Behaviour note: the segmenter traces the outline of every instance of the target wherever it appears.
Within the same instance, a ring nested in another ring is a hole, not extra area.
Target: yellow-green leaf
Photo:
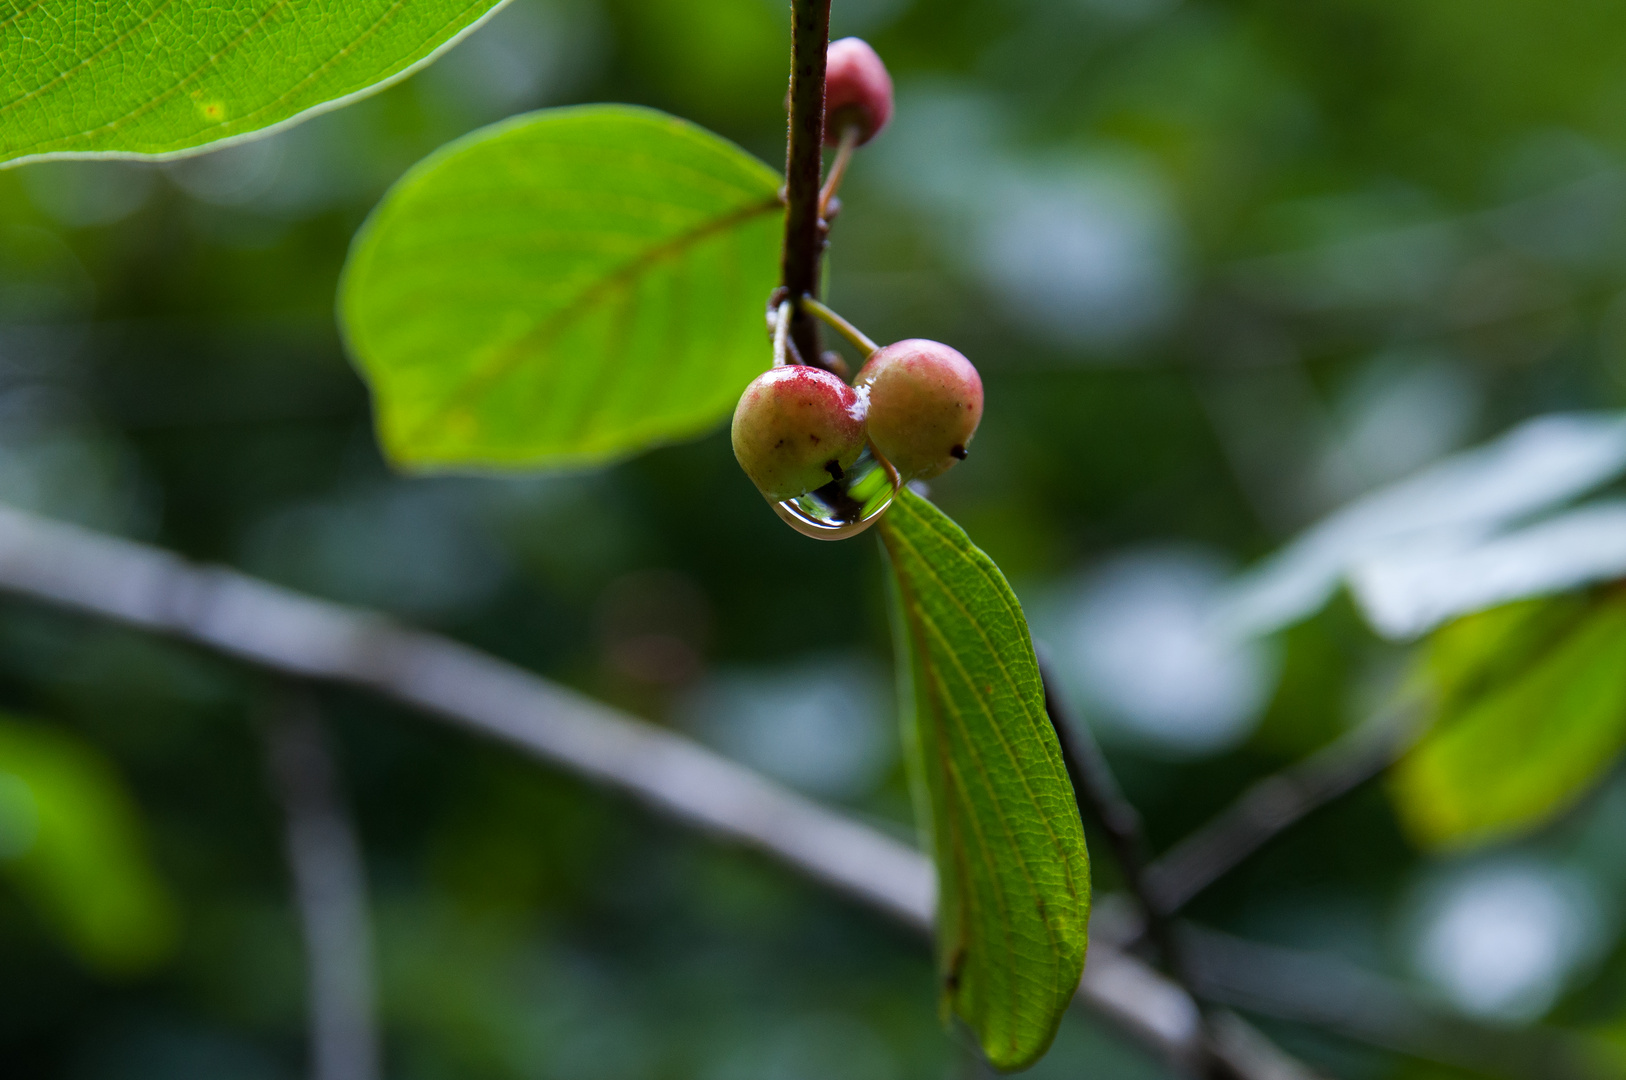
[[[41,157],[91,157],[180,154],[287,122],[338,105],[404,77],[478,24],[502,0],[271,0],[116,0],[110,4],[53,0],[0,0],[0,161]]]
[[[921,807],[938,870],[937,954],[946,1008],[969,1023],[991,1064],[1006,1070],[1028,1067],[1047,1050],[1081,977],[1086,951],[1090,893],[1089,865],[1080,817],[1053,728],[1045,712],[1043,688],[1024,614],[1002,573],[956,524],[925,500],[905,488],[879,526],[895,577],[895,626],[908,741]]]
[[[732,144],[689,123],[643,108],[596,106],[539,112],[496,124],[450,144],[414,168],[391,190],[355,240],[341,287],[341,314],[352,353],[372,386],[380,441],[395,464],[415,468],[542,467],[594,463],[702,432],[728,417],[747,383],[772,363],[762,312],[777,278],[777,248],[782,215],[777,174]]]
[[[1436,712],[1429,732],[1396,767],[1391,788],[1403,821],[1414,838],[1429,847],[1466,847],[1529,831],[1568,808],[1609,770],[1626,745],[1626,594],[1613,590],[1597,594],[1524,602],[1474,615],[1441,629],[1430,643],[1423,681],[1432,689]]]

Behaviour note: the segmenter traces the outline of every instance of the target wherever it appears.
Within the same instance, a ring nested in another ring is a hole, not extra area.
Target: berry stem
[[[775,313],[773,340],[773,367],[787,366],[788,340],[793,305],[787,300],[780,304]]]
[[[879,350],[879,346],[849,321],[827,306],[811,296],[803,296],[799,304],[802,308],[828,324],[856,347],[866,358]]]
[[[824,238],[820,213],[820,193],[824,140],[825,77],[829,32],[830,0],[792,0],[792,60],[786,186],[787,213],[782,258],[782,282],[792,297],[817,295]],[[801,358],[819,357],[822,352],[818,324],[798,308],[792,314],[790,336]]]
[[[835,197],[843,180],[857,145],[861,129],[857,123],[849,123],[843,128],[838,148],[819,197],[819,215],[821,219],[828,221],[830,203]]]

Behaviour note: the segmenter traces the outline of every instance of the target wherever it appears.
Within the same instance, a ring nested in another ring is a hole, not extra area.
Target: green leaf
[[[925,500],[904,488],[879,527],[894,573],[894,619],[910,757],[938,871],[937,953],[945,1006],[973,1028],[990,1063],[1003,1070],[1026,1068],[1044,1054],[1079,983],[1085,958],[1090,897],[1089,865],[1080,818],[1055,734],[1046,713],[1042,685],[1025,616],[1001,572],[955,523]]]
[[[1433,634],[1425,651],[1421,680],[1424,690],[1431,695],[1436,715],[1446,717],[1457,715],[1476,698],[1499,692],[1570,632],[1593,610],[1593,602],[1584,594],[1574,593],[1551,598],[1533,599],[1504,604],[1449,623]]]
[[[114,974],[141,970],[162,959],[174,943],[176,926],[173,904],[150,862],[141,837],[137,811],[110,765],[95,749],[48,727],[0,718],[0,871],[10,877],[62,940],[90,966]]]
[[[178,155],[231,137],[246,135],[340,105],[408,75],[472,29],[500,5],[499,0],[240,0],[228,3],[193,0],[125,0],[104,4],[0,0],[0,161],[31,158]]]
[[[407,468],[586,465],[701,433],[729,415],[747,383],[772,362],[762,312],[776,279],[781,214],[778,174],[723,139],[662,113],[619,105],[543,111],[493,125],[449,145],[416,166],[392,189],[356,238],[341,286],[341,314],[351,350],[372,386],[380,440],[392,461]]]
[[[1463,619],[1440,630],[1430,642],[1423,678],[1433,692],[1435,713],[1430,731],[1395,768],[1391,790],[1408,832],[1429,848],[1460,848],[1504,838],[1539,826],[1566,809],[1608,771],[1626,744],[1626,597],[1618,589],[1589,597],[1575,596],[1510,605]]]

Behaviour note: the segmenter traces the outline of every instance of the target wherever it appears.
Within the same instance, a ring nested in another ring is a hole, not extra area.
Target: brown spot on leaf
[[[966,952],[963,945],[955,948],[948,961],[947,968],[944,974],[944,985],[946,990],[951,996],[957,993],[961,982],[961,975],[966,957]]]

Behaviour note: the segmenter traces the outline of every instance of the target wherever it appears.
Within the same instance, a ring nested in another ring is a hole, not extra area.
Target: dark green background
[[[1512,0],[835,0],[835,33],[863,33],[889,62],[900,89],[895,124],[855,164],[833,240],[831,302],[879,340],[926,336],[954,343],[982,368],[989,409],[970,461],[933,485],[933,495],[1000,564],[1029,605],[1043,607],[1097,560],[1146,545],[1195,544],[1239,565],[1266,553],[1319,515],[1403,469],[1547,410],[1620,407],[1626,388],[1626,8],[1593,0],[1544,5]],[[174,165],[40,164],[0,173],[0,498],[250,570],[298,588],[399,613],[659,721],[688,725],[714,676],[841,661],[885,690],[889,660],[878,554],[869,539],[824,546],[791,533],[761,504],[718,434],[592,474],[541,478],[394,479],[373,447],[366,393],[337,342],[332,294],[350,235],[395,176],[448,138],[528,107],[606,100],[651,104],[708,125],[775,164],[782,159],[788,12],[768,0],[521,0],[403,86],[265,141]],[[388,1075],[405,1078],[872,1080],[979,1075],[962,1043],[941,1034],[924,943],[755,857],[717,846],[559,773],[357,694],[322,689],[363,839],[376,909]],[[303,1068],[302,960],[259,735],[273,682],[220,658],[11,600],[0,601],[0,708],[81,734],[108,756],[135,794],[153,858],[183,915],[179,945],[149,972],[99,976],[52,936],[40,912],[0,881],[0,1057],[7,1075],[109,1080],[292,1077]],[[1377,786],[1314,816],[1203,897],[1191,914],[1210,927],[1330,953],[1409,981],[1411,899],[1437,870],[1406,845]],[[1109,749],[1160,848],[1202,822],[1248,783],[1343,731],[1403,661],[1342,603],[1284,636],[1281,687],[1252,739],[1220,755],[1181,761],[1120,740]],[[1000,240],[1081,205],[1129,248],[1103,248],[1101,290],[1048,305]],[[1283,1044],[1340,1078],[1468,1076],[1263,1016]],[[1156,1066],[1096,1021],[1077,1016],[1033,1076],[1158,1076]],[[1626,955],[1605,952],[1560,1002],[1551,1022],[1591,1031],[1626,1016]],[[1446,388],[1399,422],[1424,450],[1361,443],[1363,410],[1421,370]],[[886,778],[846,792],[855,811],[907,830],[902,769],[881,753]],[[1531,858],[1573,854],[1581,826],[1566,822],[1518,847]],[[684,662],[649,669],[625,658],[638,635],[658,635]],[[1619,799],[1587,802],[1585,822],[1622,824]],[[1110,892],[1118,872],[1095,841],[1097,886]]]

